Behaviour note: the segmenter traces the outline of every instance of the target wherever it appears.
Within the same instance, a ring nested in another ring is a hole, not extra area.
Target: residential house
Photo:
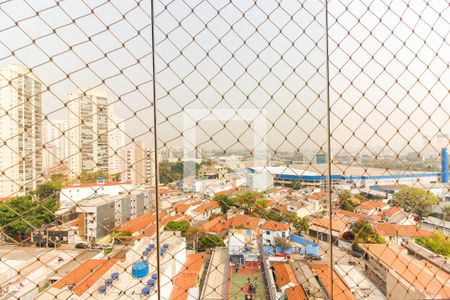
[[[359,220],[357,217],[348,216],[344,215],[336,215],[336,214],[332,216],[331,229],[333,242],[336,242],[343,233],[350,231],[351,225]],[[312,236],[324,241],[326,241],[329,239],[330,227],[330,217],[321,217],[323,218],[313,219],[309,228],[309,234]]]
[[[294,271],[289,263],[277,263],[272,266],[274,274],[277,291],[283,294],[284,294],[286,289],[293,287],[298,286],[299,283],[295,275]]]
[[[364,244],[360,247],[365,251],[364,259],[366,272],[373,282],[376,282],[379,288],[385,295],[387,300],[408,299],[450,299],[450,275],[444,270],[424,260],[416,258],[408,254],[406,249],[398,245],[384,244]]]
[[[435,217],[429,216],[430,217],[425,217],[420,224],[420,227],[431,231],[438,230],[448,237],[449,235],[450,237],[450,221],[445,221],[441,219]]]
[[[205,204],[200,205],[195,208],[188,213],[192,218],[192,222],[195,223],[199,223],[207,221],[212,215],[221,213],[221,209],[218,203],[214,201],[212,201]]]
[[[389,208],[389,206],[386,202],[382,201],[366,201],[357,206],[355,210],[356,212],[369,215],[376,214],[377,214]]]
[[[380,223],[378,224],[374,224],[372,225],[378,235],[382,237],[390,244],[400,244],[404,242],[414,238],[425,237],[430,237],[433,233],[429,231],[412,225],[402,225],[386,223]]]
[[[310,263],[309,265],[316,275],[316,277],[324,288],[329,298],[335,300],[356,300],[356,298],[344,281],[343,281],[335,270],[333,270],[333,278],[330,277],[331,272],[330,267],[326,264]]]
[[[289,224],[277,222],[275,221],[270,220],[266,222],[265,222],[263,226],[261,227],[262,231],[262,240],[264,245],[270,245],[275,246],[276,244],[276,239],[280,238],[281,239],[287,239],[289,236],[289,232],[290,228]]]
[[[418,222],[418,216],[414,214],[405,212],[402,207],[394,206],[382,211],[381,214],[384,221],[389,223],[403,225],[416,225]]]

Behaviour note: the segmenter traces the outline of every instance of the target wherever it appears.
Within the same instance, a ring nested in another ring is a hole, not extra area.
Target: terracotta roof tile
[[[412,225],[403,225],[387,223],[381,223],[379,224],[373,224],[374,227],[377,233],[381,235],[391,236],[408,237],[430,237],[433,233],[429,231]]]
[[[382,263],[385,267],[399,276],[426,295],[430,295],[430,298],[439,298],[446,299],[450,298],[450,275],[443,270],[423,260],[419,260],[407,255],[404,248],[396,245],[378,244],[362,244],[361,247],[377,260]]]
[[[231,218],[227,220],[226,227],[227,229],[234,228],[241,228],[250,229],[256,231],[258,231],[258,227],[260,220],[259,218],[246,215],[235,215],[237,216]]]
[[[290,227],[289,224],[269,220],[268,222],[267,220],[261,228],[264,230],[275,231],[285,231],[289,230]]]
[[[187,259],[180,273],[174,278],[173,283],[173,288],[169,300],[186,300],[188,296],[189,289],[195,286],[197,282],[200,272],[205,261],[204,255],[200,254],[190,254]]]
[[[116,262],[116,261],[112,259],[108,259],[92,273],[87,277],[76,285],[72,290],[72,292],[78,296],[80,296],[83,294],[102,277]]]
[[[304,290],[302,286],[300,285],[297,286],[288,288],[285,292],[286,294],[286,299],[289,300],[306,300],[308,299]]]
[[[280,289],[286,285],[290,283],[297,284],[299,283],[290,264],[286,263],[279,263],[273,265],[274,272],[277,285]]]
[[[335,271],[333,269],[333,293],[332,298],[335,300],[354,300],[356,299],[348,287]],[[331,292],[331,287],[330,268],[327,264],[322,264],[310,263],[311,268],[315,271],[321,282],[328,292],[329,295]]]
[[[357,209],[361,210],[368,211],[379,208],[382,208],[388,206],[388,204],[382,201],[366,201],[357,206]]]
[[[217,202],[213,201],[210,202],[205,204],[204,204],[194,209],[195,212],[201,213],[215,209],[220,208],[219,204]]]

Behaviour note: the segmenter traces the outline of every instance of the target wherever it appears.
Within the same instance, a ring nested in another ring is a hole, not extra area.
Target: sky
[[[272,151],[306,149],[327,150],[327,124],[325,30],[324,2],[318,0],[298,1],[176,1],[155,1],[155,44],[156,94],[158,146],[215,148],[222,149],[265,147]],[[329,1],[329,86],[333,153],[391,150],[397,152],[423,149],[425,136],[435,144],[435,136],[441,132],[450,134],[449,62],[450,58],[449,34],[450,10],[446,0],[422,1],[342,1]],[[141,139],[152,147],[153,113],[150,1],[80,1],[13,0],[0,2],[0,64],[19,63],[31,69],[49,90],[43,93],[43,112],[50,120],[67,118],[65,103],[69,92],[77,87],[99,87],[109,94],[116,115],[125,122],[126,134],[131,138]]]

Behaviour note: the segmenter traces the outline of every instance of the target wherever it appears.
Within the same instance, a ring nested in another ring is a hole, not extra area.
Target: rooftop
[[[124,185],[129,185],[133,183],[130,181],[121,182],[113,181],[109,181],[111,182],[99,183],[84,183],[74,184],[66,186],[65,185],[62,189],[77,188],[81,188],[98,187],[105,186]]]
[[[184,264],[182,269],[179,273],[173,280],[173,288],[169,300],[187,300],[189,293],[189,289],[195,286],[197,282],[200,272],[205,261],[205,258],[203,254],[190,254]]]
[[[370,255],[385,266],[389,271],[394,272],[424,294],[435,297],[446,298],[450,298],[450,275],[443,270],[424,260],[419,260],[407,254],[406,249],[398,245],[376,244],[362,244],[361,247]]]
[[[388,206],[388,205],[386,202],[382,201],[366,201],[357,206],[357,209],[360,210],[369,211],[374,209],[381,208]]]
[[[299,283],[292,268],[289,263],[278,263],[273,265],[273,267],[275,275],[276,282],[279,289],[283,288],[286,285],[290,283],[293,284],[297,285]]]
[[[232,228],[241,228],[250,229],[256,231],[258,231],[258,227],[260,222],[260,218],[244,215],[237,215],[227,220],[226,227],[227,229]]]
[[[349,288],[333,269],[333,293],[332,298],[335,300],[355,300],[356,298],[350,290]],[[311,263],[310,266],[316,273],[320,280],[322,284],[330,295],[331,287],[330,268],[328,265],[324,264]]]
[[[373,225],[377,233],[381,235],[391,236],[408,237],[430,237],[433,233],[429,231],[412,225],[403,225],[387,223],[378,223]]]
[[[289,224],[285,223],[278,222],[270,220],[268,222],[267,220],[261,228],[264,230],[275,231],[285,231],[289,230],[290,226]]]
[[[306,300],[308,299],[304,290],[302,286],[300,285],[298,285],[294,287],[287,288],[285,292],[286,294],[286,299],[289,300]]]

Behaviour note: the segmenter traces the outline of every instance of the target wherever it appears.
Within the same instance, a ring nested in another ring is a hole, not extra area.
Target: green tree
[[[251,213],[254,211],[257,200],[261,198],[261,194],[257,192],[252,191],[249,191],[235,195],[235,202],[241,206],[246,212],[247,213]]]
[[[130,231],[124,230],[120,230],[122,231],[118,231],[114,233],[114,236],[118,237],[127,236],[131,236],[132,234],[132,232]]]
[[[352,199],[352,195],[350,191],[346,190],[342,190],[339,194],[339,205],[341,209],[353,212],[355,207],[351,200]]]
[[[450,205],[446,206],[443,210],[443,219],[446,221],[450,221]]]
[[[300,217],[298,217],[296,221],[293,224],[294,228],[298,231],[303,232],[308,232],[309,228],[309,219],[307,216],[302,218]]]
[[[235,203],[233,199],[228,197],[227,195],[216,195],[215,197],[214,195],[213,201],[216,201],[219,205],[223,214],[226,214],[229,209],[233,206],[235,205]]]
[[[438,231],[434,231],[436,232],[433,232],[432,236],[427,238],[418,238],[417,237],[416,242],[424,247],[437,254],[444,255],[442,256],[449,257],[450,255],[450,241],[445,235]]]
[[[275,221],[279,222],[283,220],[283,217],[280,212],[272,209],[265,213],[263,217],[269,220]]]
[[[57,183],[61,185],[62,186],[66,185],[69,182],[68,177],[68,176],[64,174],[59,173],[57,174],[52,174],[50,178],[51,180],[52,181]]]
[[[62,186],[63,185],[55,181],[48,181],[38,187],[35,192],[37,196],[41,199],[47,198],[50,197],[56,197],[58,192],[61,190]]]
[[[294,181],[294,180],[290,182],[290,187],[295,190],[299,190],[302,189],[302,185],[300,181],[296,180],[298,181]]]
[[[40,228],[45,225],[53,222],[55,218],[55,212],[58,208],[58,201],[52,197],[41,199],[34,199],[30,194],[23,196],[19,196],[10,201],[0,203],[0,225],[6,235],[13,239],[18,238],[23,239],[25,235],[36,229]]]
[[[102,178],[109,179],[108,173],[104,172],[106,171],[87,172],[85,172],[85,171],[81,173],[79,177],[80,182],[85,183],[92,183],[96,182],[99,178]]]
[[[180,231],[183,237],[184,236],[185,236],[188,230],[189,230],[190,224],[188,221],[172,221],[168,223],[164,228],[165,231]]]
[[[420,216],[421,218],[427,216],[431,211],[432,206],[439,202],[439,198],[433,194],[423,189],[410,187],[401,190],[393,195],[392,202],[394,205],[402,207],[406,212],[411,212],[416,214]]]
[[[200,246],[203,248],[210,249],[208,248],[223,247],[225,246],[224,240],[221,238],[217,236],[213,235],[205,235],[200,238]]]
[[[354,223],[352,227],[352,231],[355,235],[356,237],[355,242],[358,243],[378,244],[381,243],[381,244],[386,243],[383,238],[378,235],[370,224],[365,221],[361,221]]]

